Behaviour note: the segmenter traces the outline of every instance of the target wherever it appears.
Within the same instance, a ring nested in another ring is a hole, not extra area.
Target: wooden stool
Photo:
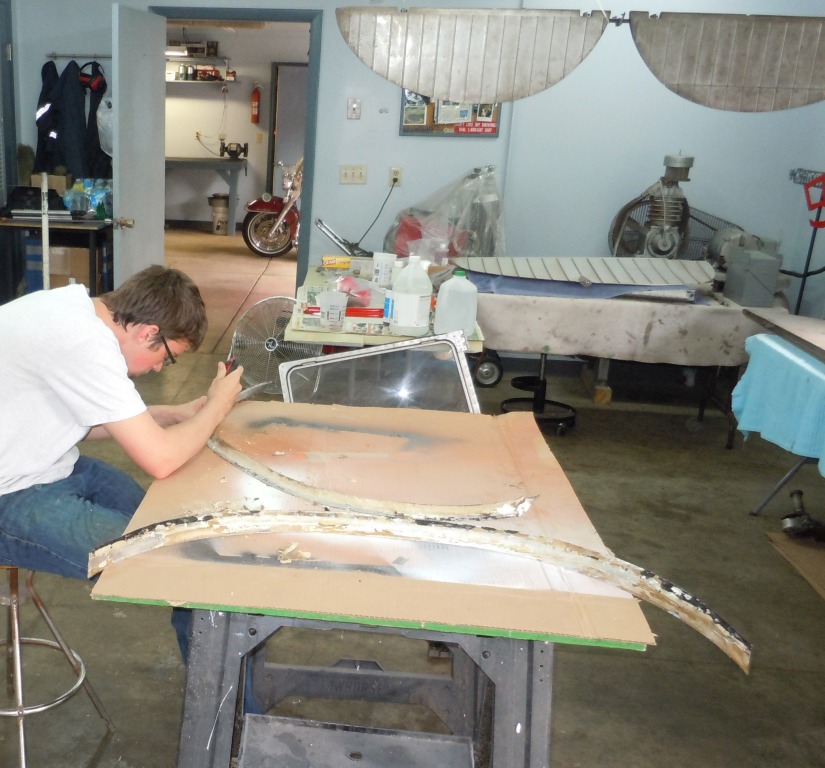
[[[79,655],[68,646],[60,633],[33,585],[34,572],[29,572],[26,582],[26,591],[48,627],[55,640],[25,637],[20,636],[20,611],[19,574],[17,566],[0,566],[8,575],[8,595],[0,596],[0,604],[7,605],[7,628],[6,639],[0,642],[5,647],[7,688],[9,695],[14,697],[15,709],[0,709],[0,717],[16,717],[18,722],[18,743],[21,768],[26,768],[25,721],[26,716],[51,709],[67,700],[83,687],[101,718],[105,722],[110,733],[115,733],[116,727],[87,679],[85,666]],[[62,652],[74,672],[75,680],[72,686],[56,697],[44,703],[31,705],[24,705],[22,662],[22,649],[24,645],[41,646]]]

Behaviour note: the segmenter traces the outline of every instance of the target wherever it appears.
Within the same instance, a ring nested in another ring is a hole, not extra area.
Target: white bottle
[[[462,330],[468,340],[475,331],[477,311],[477,287],[467,278],[464,270],[456,269],[454,276],[441,285],[438,293],[434,321],[434,331],[435,335]]]
[[[392,286],[392,317],[389,330],[392,335],[417,337],[425,335],[429,332],[432,297],[432,284],[420,261],[420,257],[411,254],[408,258],[408,264],[401,271]]]

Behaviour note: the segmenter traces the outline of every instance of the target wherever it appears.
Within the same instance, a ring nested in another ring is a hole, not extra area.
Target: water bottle
[[[477,288],[466,276],[466,271],[457,268],[453,276],[442,284],[438,292],[434,321],[434,331],[435,335],[462,330],[468,340],[472,336],[475,330],[477,311]]]
[[[392,286],[392,317],[389,330],[392,335],[417,337],[425,335],[429,332],[432,297],[432,284],[420,261],[420,257],[411,254],[408,258],[408,264],[401,271]]]

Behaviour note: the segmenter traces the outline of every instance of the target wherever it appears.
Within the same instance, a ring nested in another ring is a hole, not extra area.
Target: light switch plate
[[[367,180],[367,165],[341,165],[339,168],[339,184],[366,184]]]
[[[361,100],[356,98],[349,98],[347,104],[347,119],[359,120],[361,117]]]

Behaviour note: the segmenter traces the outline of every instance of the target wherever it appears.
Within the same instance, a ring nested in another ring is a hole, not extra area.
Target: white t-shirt
[[[126,363],[115,335],[96,315],[93,303],[82,284],[32,293],[0,306],[0,474],[0,494],[62,479],[70,474],[79,454],[76,446],[94,426],[133,417],[145,411],[146,407],[128,375]]]

